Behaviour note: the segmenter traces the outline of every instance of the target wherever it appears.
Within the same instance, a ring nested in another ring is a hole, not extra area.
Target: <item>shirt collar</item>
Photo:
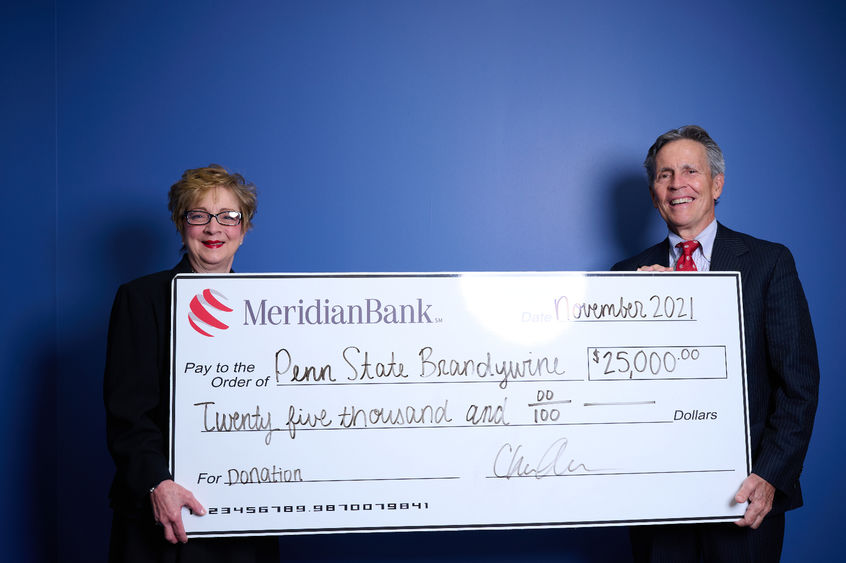
[[[713,248],[717,230],[717,221],[715,218],[694,240],[699,241],[700,247],[694,253],[700,252],[706,260],[710,263]],[[676,261],[681,253],[681,249],[675,247],[680,242],[685,240],[670,230],[669,235],[670,252],[674,259],[673,263]]]

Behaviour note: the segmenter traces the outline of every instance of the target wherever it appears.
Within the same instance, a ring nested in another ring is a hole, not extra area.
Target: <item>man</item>
[[[652,202],[669,228],[669,238],[635,256],[615,264],[612,270],[667,271],[671,270],[740,271],[742,283],[752,464],[752,472],[741,484],[735,495],[736,503],[749,503],[742,519],[734,523],[657,526],[640,526],[630,530],[635,561],[666,561],[675,563],[690,561],[779,561],[784,533],[784,512],[802,505],[799,477],[810,438],[817,403],[819,370],[815,341],[807,303],[791,254],[786,247],[730,230],[715,220],[715,206],[725,184],[725,166],[722,151],[703,128],[691,125],[662,134],[650,148],[645,163]]]

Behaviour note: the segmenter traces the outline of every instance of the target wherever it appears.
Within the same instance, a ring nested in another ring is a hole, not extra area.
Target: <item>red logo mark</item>
[[[225,296],[216,290],[210,289],[205,289],[202,293],[194,296],[189,305],[190,310],[188,314],[188,320],[193,329],[204,336],[213,337],[214,335],[209,332],[213,328],[224,330],[230,328],[213,315],[208,309],[211,308],[224,312],[231,312],[234,310],[220,301],[227,301]]]

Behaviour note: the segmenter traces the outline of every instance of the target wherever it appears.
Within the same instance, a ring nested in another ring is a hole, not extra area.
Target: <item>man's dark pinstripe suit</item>
[[[711,271],[737,271],[741,273],[746,352],[751,450],[754,473],[765,479],[777,489],[770,518],[802,505],[799,478],[810,437],[817,404],[819,373],[816,345],[807,303],[791,253],[785,246],[738,233],[718,224],[710,265]],[[669,265],[669,241],[665,240],[633,257],[615,264],[611,270],[625,271],[652,264]],[[755,530],[737,528],[745,533],[757,534]]]

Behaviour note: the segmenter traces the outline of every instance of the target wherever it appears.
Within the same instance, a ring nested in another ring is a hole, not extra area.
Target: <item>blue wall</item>
[[[259,216],[234,264],[238,271],[600,270],[664,236],[664,227],[649,201],[640,163],[654,137],[672,127],[695,122],[709,130],[725,151],[729,172],[717,216],[730,227],[787,244],[794,252],[814,317],[823,371],[822,398],[804,476],[807,506],[790,514],[784,561],[830,560],[840,528],[838,515],[846,497],[839,468],[844,459],[839,400],[846,390],[837,359],[845,268],[832,262],[826,244],[839,237],[846,200],[839,176],[844,149],[844,14],[836,2],[722,2],[691,6],[668,0],[584,3],[531,1],[250,1],[115,2],[54,0],[4,7],[4,70],[3,155],[10,158],[5,178],[16,208],[6,252],[20,271],[2,283],[18,302],[4,321],[2,357],[9,367],[1,411],[4,434],[3,495],[22,515],[4,517],[2,548],[19,560],[51,558],[56,537],[59,561],[104,560],[110,517],[106,495],[113,468],[105,448],[101,385],[107,317],[118,283],[176,263],[180,246],[166,211],[166,190],[185,168],[216,162],[242,172],[260,188]],[[422,561],[617,561],[629,556],[624,530],[599,529],[285,538],[282,546],[293,559],[388,561],[415,555]],[[38,408],[37,425],[25,418]]]
[[[3,312],[0,339],[0,429],[0,496],[3,508],[0,518],[0,553],[10,561],[51,560],[57,519],[56,472],[56,322],[57,318],[56,283],[56,142],[55,21],[52,1],[35,0],[25,3],[3,3],[0,7],[0,154],[3,190],[3,251],[6,267],[2,275]],[[97,422],[93,419],[83,423],[87,426]]]

